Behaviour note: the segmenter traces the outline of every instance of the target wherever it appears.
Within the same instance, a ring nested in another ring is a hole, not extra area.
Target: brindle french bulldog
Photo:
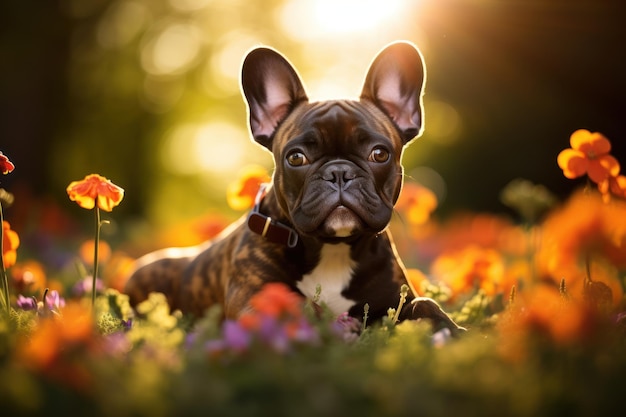
[[[421,53],[410,43],[398,42],[389,45],[376,56],[367,73],[359,100],[337,100],[310,102],[296,71],[284,57],[272,49],[258,48],[251,51],[244,60],[241,81],[249,112],[249,126],[254,140],[273,153],[275,169],[271,186],[258,196],[256,205],[246,218],[231,226],[215,240],[196,247],[182,250],[166,249],[143,257],[125,288],[133,306],[145,299],[150,292],[164,292],[172,309],[199,316],[216,303],[222,305],[225,317],[235,318],[248,309],[248,300],[267,282],[280,282],[306,297],[312,298],[320,284],[319,301],[338,314],[346,311],[355,318],[362,318],[365,304],[369,304],[369,318],[376,320],[386,315],[389,308],[398,306],[401,286],[407,282],[405,269],[397,254],[387,227],[402,186],[403,174],[401,159],[403,149],[422,132],[422,94],[426,76]],[[462,330],[432,299],[419,297],[412,288],[398,319],[429,319],[437,329],[447,327],[455,334]]]

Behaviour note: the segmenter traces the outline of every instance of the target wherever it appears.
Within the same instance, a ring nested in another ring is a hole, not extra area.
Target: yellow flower
[[[92,209],[97,205],[101,209],[109,212],[120,203],[124,195],[124,190],[107,179],[97,174],[90,174],[80,181],[73,181],[67,188],[67,192],[71,201],[75,201],[83,208],[88,209]]]

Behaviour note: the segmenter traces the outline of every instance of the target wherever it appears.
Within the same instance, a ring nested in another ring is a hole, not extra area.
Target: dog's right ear
[[[299,76],[291,64],[280,54],[272,49],[262,47],[250,51],[243,62],[241,80],[243,92],[248,103],[249,121],[250,129],[255,140],[260,144],[271,150],[272,140],[277,127],[298,103],[309,101]]]

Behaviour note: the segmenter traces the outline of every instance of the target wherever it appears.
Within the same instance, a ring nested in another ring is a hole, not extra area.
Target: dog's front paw
[[[452,337],[457,337],[468,331],[464,327],[457,325],[443,310],[433,299],[425,297],[418,297],[413,300],[402,309],[401,320],[413,320],[426,319],[430,321],[433,327],[433,332],[439,331],[442,329],[449,329]]]

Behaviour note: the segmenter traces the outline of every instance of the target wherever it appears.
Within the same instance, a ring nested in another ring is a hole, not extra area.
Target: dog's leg
[[[456,324],[442,309],[433,299],[425,297],[417,297],[403,307],[399,319],[401,320],[410,320],[427,319],[432,323],[434,332],[443,328],[448,328],[451,332],[453,336],[457,336],[466,331],[466,329]]]

